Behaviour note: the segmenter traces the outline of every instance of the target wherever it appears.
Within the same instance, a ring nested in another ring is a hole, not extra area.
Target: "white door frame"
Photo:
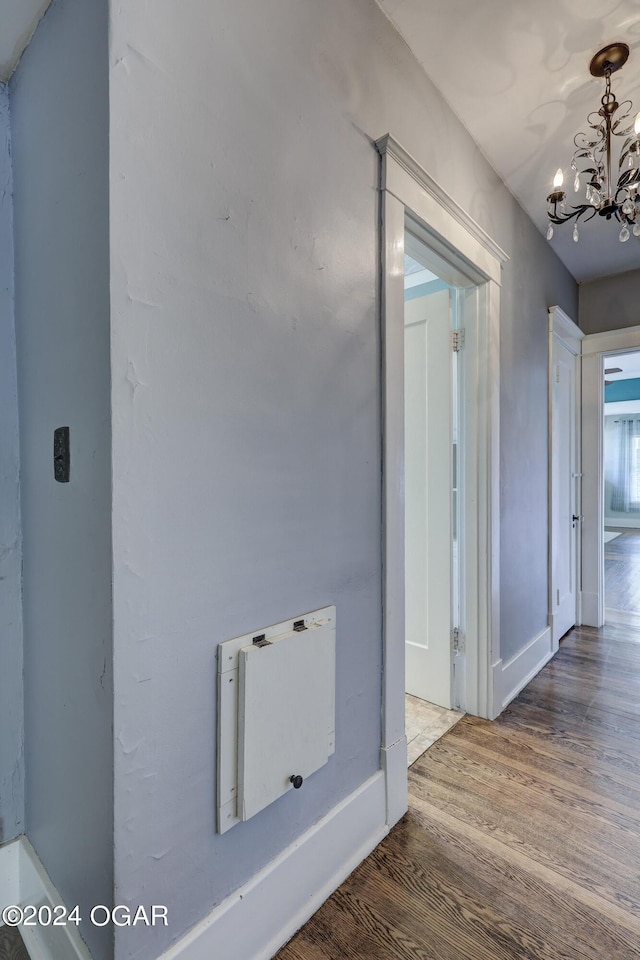
[[[583,332],[559,306],[553,306],[548,309],[549,325],[549,354],[548,363],[549,385],[549,492],[549,552],[548,556],[549,578],[549,624],[551,631],[553,652],[557,652],[559,646],[557,638],[554,641],[554,615],[556,608],[553,579],[553,559],[558,537],[557,518],[554,514],[553,506],[554,502],[553,487],[555,479],[553,467],[553,345],[555,336],[576,358],[580,358],[582,345],[585,336]],[[573,427],[576,446],[576,464],[581,465],[581,364],[577,363],[574,404],[575,418]],[[578,581],[576,585],[576,614],[575,625],[582,623],[581,585],[581,547],[582,539],[580,531],[577,537],[575,564],[576,577]],[[580,511],[581,497],[581,483],[578,481],[576,495],[576,509]],[[582,466],[579,466],[579,476],[574,478],[580,482]]]
[[[583,490],[582,508],[584,517],[582,539],[582,619],[584,624],[600,628],[604,623],[604,467],[603,456],[604,434],[604,357],[640,349],[640,326],[625,328],[585,336],[582,342],[582,450]]]
[[[406,214],[422,223],[428,232],[467,264],[481,280],[477,328],[465,337],[467,380],[465,517],[466,643],[467,711],[493,719],[501,710],[499,627],[499,358],[501,266],[509,257],[389,134],[375,142],[382,159],[381,180],[382,274],[381,305],[383,469],[383,676],[382,761],[387,787],[387,823],[394,824],[407,809],[406,740],[405,736],[404,525],[404,239]]]

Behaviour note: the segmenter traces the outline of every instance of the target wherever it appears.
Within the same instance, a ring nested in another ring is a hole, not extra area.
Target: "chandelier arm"
[[[621,167],[623,162],[631,151],[635,138],[627,137],[627,138],[622,145],[621,150],[619,162],[619,167]]]
[[[604,125],[603,118],[602,114],[598,111],[593,111],[587,115],[587,122],[591,129],[598,131],[604,131]]]
[[[640,171],[636,170],[625,170],[619,177],[615,197],[616,204],[621,202],[618,199],[619,194],[624,191],[631,194],[631,188],[640,186]]]
[[[571,208],[571,211],[564,214],[558,214],[554,208],[553,212],[548,212],[548,218],[551,223],[558,225],[568,222],[574,218],[578,221],[584,216],[585,218],[583,222],[587,222],[596,214],[596,209],[590,204],[583,204],[579,206]]]
[[[612,124],[612,133],[617,136],[627,136],[633,128],[633,121],[631,117],[633,109],[633,105],[631,100],[627,100],[618,105],[616,112],[616,120]],[[618,129],[623,122],[627,120],[628,118],[630,122],[628,126],[622,130]]]

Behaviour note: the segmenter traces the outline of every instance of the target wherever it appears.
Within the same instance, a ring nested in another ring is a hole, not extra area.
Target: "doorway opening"
[[[604,514],[604,617],[607,624],[640,627],[640,350],[606,356],[603,362],[604,376],[603,478]]]
[[[500,300],[502,265],[509,256],[388,133],[375,142],[381,157],[381,307],[383,478],[382,490],[383,590],[383,695],[381,759],[385,785],[386,824],[395,824],[407,809],[407,762],[405,656],[405,457],[404,256],[407,233],[423,241],[428,250],[465,275],[466,280],[460,284],[426,262],[434,274],[450,284],[470,291],[464,303],[465,344],[461,353],[464,372],[458,397],[463,397],[464,454],[455,467],[464,482],[458,485],[457,496],[464,519],[457,539],[463,584],[460,600],[465,650],[463,707],[472,714],[493,719],[505,703],[504,689],[511,677],[500,656],[499,601],[500,528],[499,425]]]
[[[478,285],[463,269],[425,242],[409,219],[405,225],[404,260],[404,424],[405,446],[405,641],[406,730],[409,765],[463,716],[465,704],[464,541],[464,353],[465,313],[475,309]]]

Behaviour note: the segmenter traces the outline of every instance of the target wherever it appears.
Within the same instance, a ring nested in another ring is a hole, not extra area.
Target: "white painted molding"
[[[408,809],[407,756],[407,739],[404,735],[393,746],[381,749],[381,765],[385,778],[386,800],[386,823],[388,828],[396,824]]]
[[[493,707],[491,715],[488,719],[495,720],[502,710],[502,701],[501,697],[502,677],[503,662],[500,658],[491,666],[493,698]]]
[[[577,624],[581,626],[584,622],[583,617],[583,594],[581,590],[578,590],[577,597]],[[557,649],[554,649],[554,655],[556,651],[557,653]],[[559,642],[558,645],[559,648]]]
[[[429,245],[442,245],[453,259],[458,255],[466,273],[478,283],[475,321],[466,328],[465,352],[465,377],[469,377],[465,403],[465,423],[467,428],[465,517],[468,534],[465,558],[466,687],[464,709],[482,717],[496,716],[501,707],[494,694],[492,664],[499,659],[499,603],[500,523],[499,494],[500,289],[502,264],[508,256],[417,163],[389,134],[375,143],[381,155],[382,280],[381,319],[383,371],[382,397],[383,443],[383,563],[384,589],[383,612],[383,749],[389,749],[404,733],[404,315],[403,265],[405,218],[411,219],[411,229]],[[389,797],[397,791],[389,785]]]
[[[604,392],[603,377],[604,357],[640,348],[640,325],[585,336],[582,342],[582,512],[584,519],[582,527],[582,623],[599,628],[604,622],[604,474],[603,453],[604,441],[603,430]]]
[[[382,749],[390,749],[405,733],[405,639],[404,449],[404,207],[400,200],[384,192],[382,204],[382,256],[383,260],[381,310],[382,360],[382,431],[384,440],[383,461],[383,666]],[[406,768],[401,777],[406,784]]]
[[[601,626],[603,622],[604,608],[600,601],[600,597],[598,593],[582,591],[582,623],[586,625],[595,626]],[[602,613],[599,612],[602,608]]]
[[[385,777],[379,771],[292,844],[245,885],[233,893],[190,931],[161,956],[161,960],[270,960],[282,945],[296,932],[383,838],[388,831],[385,821]]]
[[[506,663],[501,663],[499,685],[500,683],[502,710],[506,707],[537,674],[553,656],[554,652],[552,644],[551,628],[547,626],[520,651]]]
[[[550,613],[548,617],[548,624],[551,636],[551,640],[553,655],[557,652],[559,648],[559,639],[554,639],[555,635],[554,630],[554,614]]]
[[[0,909],[10,905],[47,905],[52,908],[64,903],[33,848],[24,835],[0,848]],[[20,932],[31,960],[91,960],[91,956],[75,925],[71,923],[65,926],[20,926]]]
[[[16,839],[0,846],[0,913],[5,907],[15,904],[19,895],[19,854],[20,840]]]
[[[637,348],[640,343],[640,325],[594,334],[584,335],[582,350],[583,356],[601,353],[606,353]]]
[[[552,306],[548,308],[549,326],[549,332],[559,337],[566,346],[578,357],[581,352],[581,344],[585,334],[569,317],[559,306]]]
[[[389,133],[377,140],[375,145],[382,157],[389,156],[416,181],[419,186],[423,189],[455,218],[461,226],[489,251],[494,258],[503,263],[509,260],[509,256],[484,230],[419,164]],[[391,185],[387,183],[387,172],[386,167],[383,174],[382,190],[388,189]]]

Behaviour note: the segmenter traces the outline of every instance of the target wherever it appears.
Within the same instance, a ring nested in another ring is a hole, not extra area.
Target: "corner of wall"
[[[2,641],[0,668],[0,835],[0,843],[18,836],[24,829],[24,720],[22,590],[22,542],[20,500],[20,464],[14,292],[13,185],[9,97],[8,86],[0,83],[0,444],[3,450],[0,480],[0,634]]]

